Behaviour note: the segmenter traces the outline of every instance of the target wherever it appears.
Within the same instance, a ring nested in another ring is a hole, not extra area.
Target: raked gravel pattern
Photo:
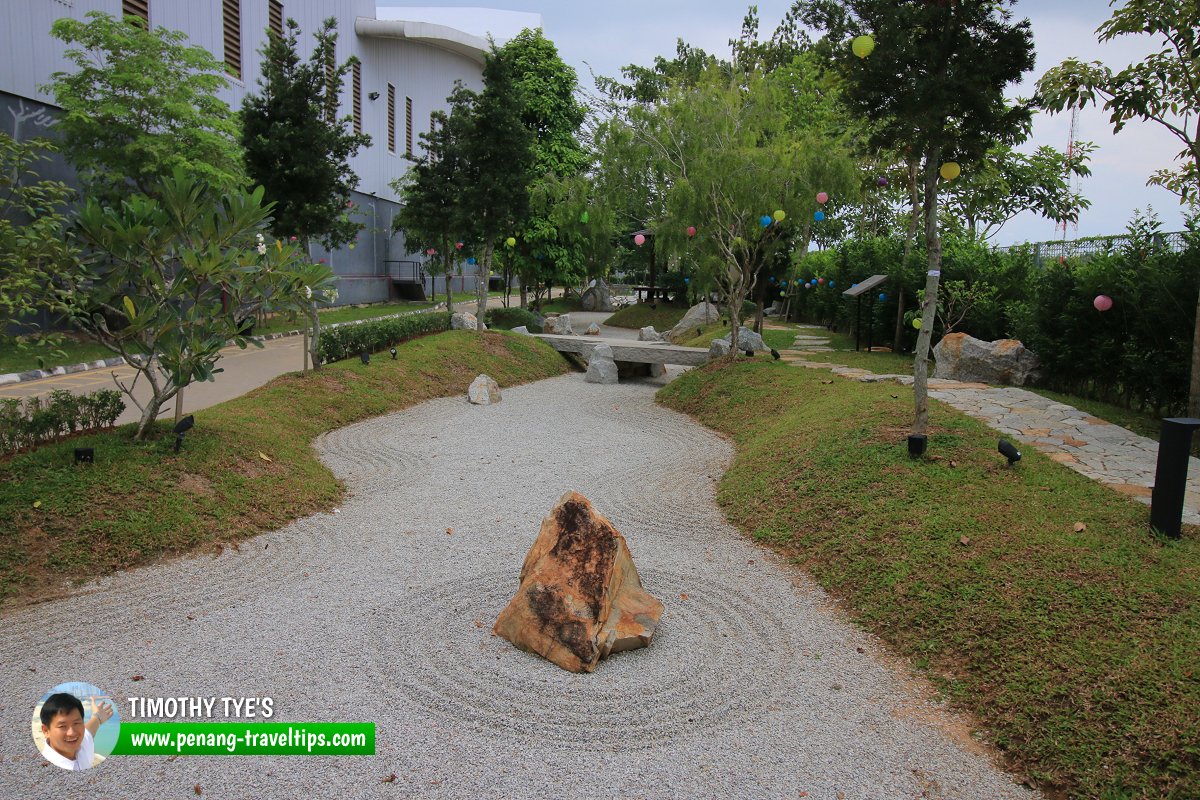
[[[316,443],[324,459],[354,492],[337,513],[315,515],[216,555],[192,557],[103,579],[70,598],[7,613],[0,634],[0,798],[184,798],[277,798],[515,797],[778,798],[1029,798],[1035,796],[993,765],[969,739],[953,737],[953,717],[923,698],[919,683],[889,668],[874,641],[852,626],[818,587],[739,535],[714,504],[714,484],[732,457],[731,445],[688,418],[655,405],[652,395],[665,378],[596,386],[575,374],[506,390],[498,406],[469,406],[463,398],[444,399],[330,433]],[[278,721],[376,721],[378,734],[375,757],[116,757],[83,774],[45,766],[28,737],[32,705],[51,685],[76,678],[110,691],[127,720],[129,696],[272,697]],[[490,627],[517,587],[517,572],[544,515],[569,488],[581,491],[625,533],[646,587],[666,604],[653,646],[606,659],[592,675],[572,675],[491,635]]]

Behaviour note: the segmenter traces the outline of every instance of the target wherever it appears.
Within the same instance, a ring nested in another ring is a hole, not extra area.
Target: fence
[[[1074,240],[1052,241],[1014,245],[996,248],[1000,253],[1019,248],[1032,248],[1037,265],[1042,266],[1044,261],[1055,263],[1067,258],[1081,258],[1101,254],[1110,254],[1132,246],[1135,239],[1127,235],[1095,237]],[[1187,247],[1185,232],[1155,233],[1152,238],[1152,245],[1156,250],[1170,252],[1183,252]]]

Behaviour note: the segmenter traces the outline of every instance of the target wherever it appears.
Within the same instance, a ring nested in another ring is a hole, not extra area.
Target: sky
[[[609,0],[583,3],[546,0],[492,0],[489,8],[540,15],[545,36],[555,42],[562,58],[576,69],[582,86],[592,88],[591,74],[617,76],[623,64],[649,65],[657,55],[674,56],[677,38],[723,57],[729,56],[728,40],[737,35],[749,4],[722,0]],[[1123,233],[1135,210],[1152,207],[1167,231],[1183,230],[1183,211],[1176,197],[1163,189],[1144,185],[1151,172],[1170,165],[1183,144],[1157,124],[1132,121],[1116,136],[1105,112],[1093,107],[1080,112],[1078,138],[1098,145],[1089,163],[1093,174],[1079,185],[1093,205],[1082,214],[1078,226],[1067,231],[1067,238]],[[1107,0],[1019,0],[1014,14],[1031,19],[1035,42],[1036,66],[1021,85],[1009,88],[1009,96],[1031,96],[1036,79],[1067,57],[1101,61],[1117,70],[1154,51],[1156,43],[1147,36],[1126,36],[1101,46],[1093,32],[1111,13]],[[1027,212],[1008,223],[991,241],[999,245],[1064,238],[1054,223]],[[500,40],[511,34],[514,23],[535,18],[505,14],[491,17],[484,10],[475,8],[459,13],[457,27],[452,16],[431,20],[479,33],[491,25]],[[1067,149],[1071,114],[1048,115],[1041,112],[1035,116],[1032,138],[1019,149],[1028,153],[1042,144]],[[791,4],[791,0],[758,0],[761,36],[768,37]],[[422,0],[420,7],[462,7],[462,0]],[[418,4],[377,0],[377,6],[413,7]]]

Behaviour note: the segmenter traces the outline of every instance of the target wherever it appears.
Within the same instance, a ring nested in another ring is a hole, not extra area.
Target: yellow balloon
[[[506,241],[507,246],[514,247],[516,243],[516,239],[513,237],[508,237]]]
[[[941,166],[939,171],[942,178],[948,181],[957,178],[961,173],[960,165],[956,162],[951,161],[945,163]]]
[[[773,215],[774,220],[777,222],[782,222],[787,216],[785,211],[781,210],[776,210]]]
[[[871,54],[875,48],[875,41],[872,35],[862,35],[855,38],[852,42],[852,52],[860,58],[865,58]]]
[[[912,320],[912,326],[919,331],[922,327],[922,319],[919,317],[917,317]]]

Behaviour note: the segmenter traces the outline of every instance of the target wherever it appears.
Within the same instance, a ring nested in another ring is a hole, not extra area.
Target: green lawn
[[[55,366],[70,365],[107,358],[116,357],[113,352],[96,343],[69,338],[58,347],[36,347],[31,345],[21,348],[11,343],[0,344],[0,374],[22,372],[37,369],[47,369]]]
[[[218,542],[235,541],[337,504],[344,488],[318,460],[310,442],[322,432],[442,396],[462,394],[477,374],[488,373],[504,387],[560,374],[569,368],[557,352],[537,340],[515,334],[451,331],[400,344],[397,359],[376,359],[366,366],[356,359],[335,363],[307,376],[287,374],[240,398],[195,413],[196,422],[180,455],[171,453],[170,421],[161,422],[154,441],[139,444],[131,439],[134,426],[59,442],[0,462],[0,600],[31,599],[62,590],[61,575],[89,578]],[[95,447],[95,465],[82,467],[73,465],[73,447]]]
[[[605,325],[635,329],[639,329],[646,326],[654,326],[657,331],[664,332],[671,329],[681,320],[688,309],[684,307],[672,305],[659,301],[656,308],[651,308],[649,303],[636,303],[625,307],[617,311],[605,321]]]
[[[1157,538],[1147,532],[1147,509],[1030,449],[1014,470],[995,451],[995,433],[981,423],[939,403],[932,403],[930,455],[910,461],[905,446],[913,405],[910,387],[863,384],[758,358],[718,368],[711,366],[689,372],[660,391],[659,400],[732,437],[738,455],[718,486],[718,503],[745,534],[783,554],[808,571],[869,629],[927,673],[954,703],[978,715],[990,740],[1045,788],[1076,798],[1200,797],[1200,531],[1190,526],[1178,543]]]

